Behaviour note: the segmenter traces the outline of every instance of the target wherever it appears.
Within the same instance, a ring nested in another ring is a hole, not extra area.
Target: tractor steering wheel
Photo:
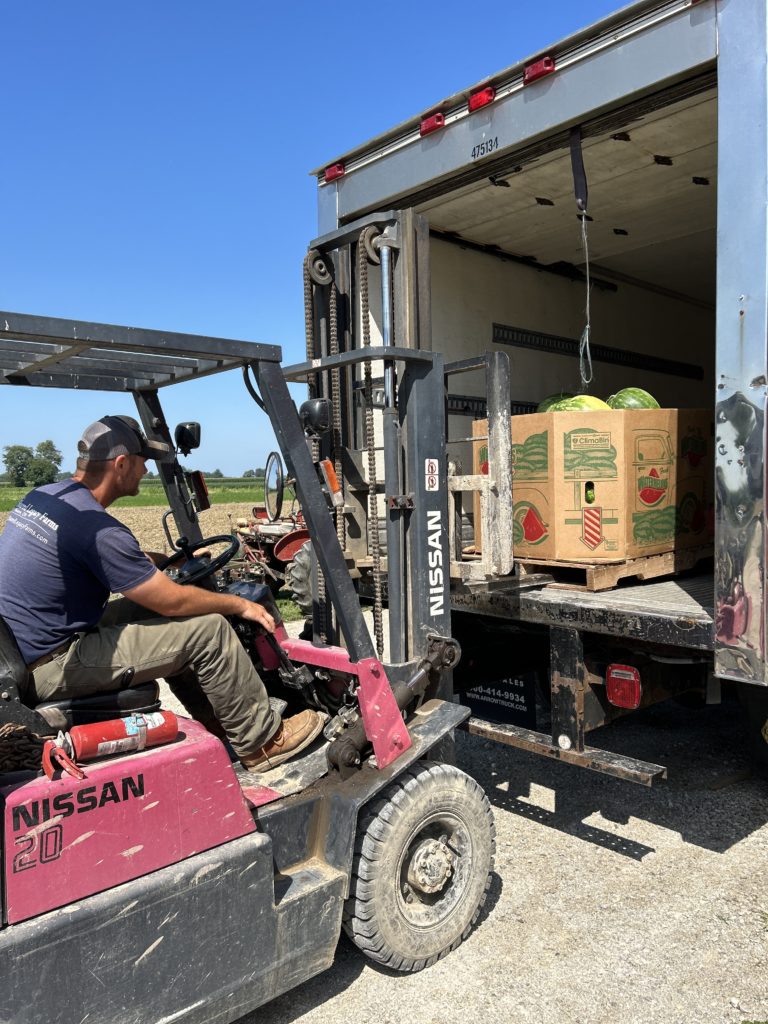
[[[216,544],[225,543],[229,546],[217,556],[211,557],[207,555],[195,556],[192,547],[186,537],[179,538],[176,545],[179,550],[171,555],[158,565],[159,569],[164,571],[182,559],[186,560],[184,565],[180,568],[177,582],[182,585],[196,585],[208,579],[230,561],[240,550],[240,542],[237,536],[229,534],[207,537],[194,545],[194,551]]]

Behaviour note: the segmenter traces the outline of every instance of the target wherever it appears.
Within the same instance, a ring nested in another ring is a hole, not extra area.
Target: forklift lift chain
[[[364,363],[364,430],[367,453],[368,479],[368,535],[372,566],[374,597],[373,613],[376,650],[379,658],[383,657],[383,631],[381,557],[379,537],[376,461],[374,427],[371,361],[367,359]],[[361,233],[358,244],[358,269],[363,347],[371,347],[369,311],[368,261],[377,263],[381,260],[372,242],[381,233],[375,225],[368,225]]]
[[[332,436],[332,453],[337,480],[343,491],[344,480],[341,456],[341,371],[338,367],[331,370]],[[329,309],[329,346],[331,355],[339,355],[338,318],[338,293],[335,281],[330,282]],[[343,506],[334,508],[337,535],[342,551],[346,549],[346,536],[344,510]]]
[[[326,261],[317,250],[310,250],[307,255],[307,266],[310,278],[316,284],[322,286],[330,284],[332,280],[332,274]]]
[[[316,359],[313,289],[313,281],[317,280],[313,275],[313,271],[323,278],[327,275],[330,280],[329,268],[316,249],[307,251],[303,265],[305,321],[306,349],[307,361]],[[319,564],[317,570],[317,603],[319,623],[319,639],[323,642],[327,642],[327,611],[328,605],[323,574]],[[308,397],[311,399],[317,397],[318,391],[319,374],[307,376]],[[313,462],[317,464],[319,460],[319,440],[313,437],[310,441],[310,448]],[[322,266],[322,272],[317,270]]]
[[[369,262],[376,265],[380,264],[380,253],[375,243],[382,233],[376,224],[372,224],[367,226],[361,231],[360,240],[366,252]]]
[[[339,355],[338,318],[338,293],[332,270],[332,264],[314,249],[307,253],[304,268],[305,290],[305,323],[307,335],[307,359],[315,359],[315,308],[313,283],[319,287],[329,287],[328,310],[329,332],[329,355]],[[335,367],[330,373],[332,419],[332,454],[336,476],[343,488],[343,470],[341,458],[341,370]],[[322,572],[318,569],[318,603],[321,626],[320,639],[327,641],[332,625]],[[337,536],[342,550],[346,548],[346,527],[343,508],[334,509]],[[319,461],[319,441],[312,440],[313,461]]]

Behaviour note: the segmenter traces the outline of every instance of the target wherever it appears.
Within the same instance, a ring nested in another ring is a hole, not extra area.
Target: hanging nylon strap
[[[570,147],[572,171],[574,184],[574,190],[577,206],[581,213],[586,213],[588,204],[588,185],[583,160],[581,126],[574,126],[570,132]]]

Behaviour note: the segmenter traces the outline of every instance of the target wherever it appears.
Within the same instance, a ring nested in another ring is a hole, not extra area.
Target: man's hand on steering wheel
[[[156,564],[162,571],[185,559],[184,565],[179,569],[177,582],[182,585],[198,585],[208,579],[227,564],[240,550],[240,542],[236,535],[228,534],[204,538],[192,548],[186,538],[180,538],[177,542],[178,551]],[[211,557],[202,550],[221,543],[225,543],[229,546],[217,556]]]

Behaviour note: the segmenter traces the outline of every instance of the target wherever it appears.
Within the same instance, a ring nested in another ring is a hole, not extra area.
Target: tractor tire
[[[361,812],[356,839],[350,893],[344,908],[343,924],[345,931],[362,952],[385,967],[405,972],[416,972],[435,963],[465,940],[480,915],[487,896],[495,851],[495,827],[489,801],[476,782],[454,766],[422,760],[407,769]]]
[[[313,612],[313,601],[312,596],[311,573],[312,554],[311,541],[306,541],[298,551],[287,567],[285,574],[287,587],[290,589],[293,601],[297,604],[302,613],[306,617],[311,617]]]

